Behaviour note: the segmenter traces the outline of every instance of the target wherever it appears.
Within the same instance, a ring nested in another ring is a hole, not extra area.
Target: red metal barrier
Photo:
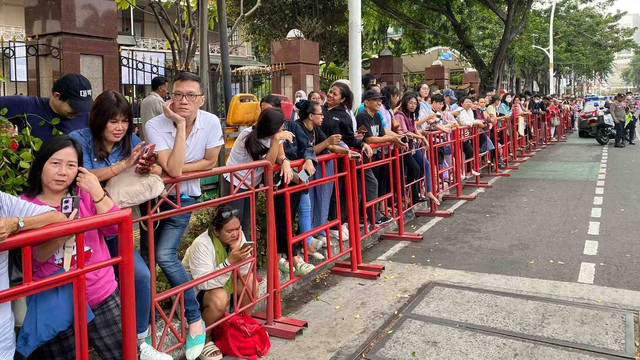
[[[520,135],[519,130],[519,121],[518,116],[511,116],[510,119],[510,124],[511,128],[509,134],[510,152],[513,158],[510,161],[513,163],[523,163],[528,160],[522,155],[524,153],[523,149],[526,145],[527,135]],[[520,152],[520,157],[518,153],[518,152]]]
[[[505,169],[510,169],[517,170],[519,167],[511,166],[509,164],[509,137],[506,130],[509,128],[509,122],[507,117],[499,117],[491,129],[492,139],[494,142],[494,159],[499,159],[502,158],[506,165]],[[497,160],[493,164],[493,168],[488,173],[484,173],[480,176],[485,177],[491,176],[493,177],[497,176],[502,177],[510,177],[509,173],[500,172],[500,168]]]
[[[250,257],[241,262],[159,293],[157,293],[156,282],[155,242],[153,231],[147,231],[148,259],[150,269],[152,306],[151,311],[151,325],[152,345],[166,353],[186,344],[186,323],[184,315],[184,292],[197,285],[224,274],[233,272],[232,277],[245,285],[251,276],[254,288],[258,287],[256,272],[257,239],[256,220],[256,195],[261,192],[265,194],[267,214],[273,214],[273,173],[272,166],[266,159],[249,163],[215,168],[208,171],[187,173],[177,178],[164,177],[167,188],[167,195],[160,196],[155,204],[147,202],[147,214],[135,220],[146,223],[147,229],[154,229],[155,222],[178,215],[225,204],[235,200],[250,198],[250,212],[243,214],[252,218],[250,239],[255,245]],[[182,206],[181,196],[177,196],[175,202],[168,198],[170,194],[181,194],[179,182],[215,176],[222,176],[227,173],[238,181],[238,185],[231,184],[230,194],[187,206]],[[273,267],[267,265],[267,291],[263,296],[255,297],[243,285],[243,291],[237,296],[234,290],[235,311],[219,320],[216,324],[208,326],[208,330],[266,299],[265,328],[271,335],[285,337],[292,331],[290,326],[274,321],[273,307]],[[268,239],[275,238],[275,223],[272,216],[267,216],[266,233]],[[271,264],[276,253],[275,243],[267,242],[267,263]],[[253,185],[257,168],[264,171],[264,185]],[[157,328],[156,312],[165,325],[159,340],[155,336]],[[178,340],[175,345],[168,347],[163,346],[169,331]],[[174,298],[168,315],[163,309],[161,302]],[[250,264],[251,269],[244,278],[239,272],[239,268],[246,264]],[[179,305],[180,330],[176,328],[172,323]],[[238,307],[246,295],[250,302],[243,307]],[[160,204],[166,204],[172,208],[170,210],[160,211]],[[247,171],[244,175],[239,174],[240,171]]]
[[[474,167],[475,171],[482,173],[483,169],[489,172],[492,165],[491,157],[491,153],[488,149],[489,136],[482,130],[475,127],[471,131],[471,138],[474,154]],[[480,181],[481,176],[474,176],[474,182],[468,181],[464,185],[469,187],[490,188],[494,186],[488,182]],[[481,133],[487,137],[487,150],[481,153],[480,150],[480,139]]]
[[[75,345],[76,359],[89,359],[89,353],[86,311],[86,282],[85,275],[96,270],[115,265],[119,266],[123,358],[129,360],[137,359],[137,353],[134,276],[132,223],[130,210],[122,210],[101,215],[75,220],[17,234],[10,236],[8,240],[0,243],[0,251],[22,248],[23,269],[23,284],[0,292],[0,303],[10,301],[69,283],[73,283],[74,299],[74,315]],[[81,251],[77,251],[77,259],[76,268],[57,275],[53,275],[33,282],[32,257],[33,247],[52,239],[74,235],[76,236],[76,246],[79,250],[84,248],[84,232],[112,225],[118,225],[118,256],[105,261],[85,266],[85,254]]]

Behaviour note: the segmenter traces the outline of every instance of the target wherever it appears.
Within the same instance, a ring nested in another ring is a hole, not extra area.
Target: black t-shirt
[[[300,126],[306,133],[309,139],[310,146],[314,146],[324,141],[328,138],[324,133],[319,126],[314,126],[311,131],[308,130],[304,123],[303,119],[297,119],[296,121]],[[326,149],[317,155],[328,153],[328,150]]]
[[[366,110],[358,113],[356,117],[357,127],[358,129],[364,125],[367,129],[367,133],[364,134],[364,138],[373,137],[380,137],[385,136],[385,129],[382,123],[382,118],[380,112],[376,112],[372,117]]]

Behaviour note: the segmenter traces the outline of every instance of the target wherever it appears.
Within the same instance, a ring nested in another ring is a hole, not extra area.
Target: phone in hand
[[[146,159],[149,158],[150,155],[153,154],[156,145],[154,144],[149,144],[144,147],[142,153],[142,157]]]
[[[298,176],[301,181],[305,183],[307,183],[310,177],[306,170],[303,169],[303,170],[298,173]]]
[[[368,131],[367,127],[364,125],[363,125],[359,127],[357,131],[359,133],[366,134]]]
[[[79,209],[79,205],[80,197],[78,196],[70,196],[62,198],[61,203],[61,209],[60,211],[68,217],[74,210],[78,210]],[[77,212],[74,218],[78,218],[79,216],[78,212]]]
[[[356,152],[352,152],[350,153],[349,154],[349,158],[352,159],[361,159],[361,154]]]
[[[243,250],[247,248],[252,248],[254,246],[254,242],[252,241],[248,241],[244,243],[241,247],[242,251]]]

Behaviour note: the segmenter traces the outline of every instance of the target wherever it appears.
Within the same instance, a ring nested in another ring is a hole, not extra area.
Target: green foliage
[[[635,53],[628,67],[623,71],[622,75],[624,80],[628,83],[632,84],[636,89],[636,90],[640,89],[640,53]]]
[[[42,144],[41,140],[32,136],[30,126],[27,125],[22,131],[16,132],[13,124],[5,116],[8,112],[6,108],[0,109],[0,185],[0,190],[7,193],[15,195],[19,195],[26,186],[26,180],[35,154]],[[13,150],[12,145],[17,145],[17,150]]]
[[[323,91],[328,91],[331,84],[337,80],[345,78],[345,71],[342,67],[335,64],[336,63],[332,63],[326,64],[321,65],[320,70],[321,74],[320,79],[320,89],[325,90]]]

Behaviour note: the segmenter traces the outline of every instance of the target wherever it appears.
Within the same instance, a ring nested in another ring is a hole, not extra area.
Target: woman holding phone
[[[83,156],[82,162],[85,168],[101,182],[105,182],[126,170],[135,167],[138,173],[152,173],[160,175],[163,170],[155,163],[157,156],[153,151],[154,144],[144,147],[144,143],[133,133],[133,112],[131,106],[120,93],[108,90],[97,97],[90,112],[89,121],[89,128],[73,131],[68,135],[77,141],[81,147]],[[144,341],[149,335],[149,323],[151,307],[150,276],[149,268],[138,251],[134,251],[136,302],[136,325],[140,350],[142,359],[172,359],[169,355],[157,351]],[[106,241],[111,256],[117,256],[117,251],[115,237],[109,237]]]
[[[60,210],[63,199],[73,196],[78,196],[77,208],[72,212],[82,218],[120,210],[104,191],[97,177],[83,167],[82,149],[76,141],[66,135],[53,136],[43,143],[36,155],[27,180],[28,186],[21,198],[36,205],[47,206]],[[88,340],[103,359],[122,359],[122,349],[120,303],[113,267],[108,266],[86,274],[86,300],[95,317],[88,325]],[[33,280],[46,278],[64,268],[75,268],[76,252],[74,243],[68,237],[51,240],[33,248]],[[75,358],[74,327],[72,323],[67,329],[58,333],[33,352],[32,358],[61,359]],[[85,266],[109,260],[111,257],[103,236],[116,236],[119,228],[115,225],[84,232],[84,242]],[[64,255],[70,248],[71,254],[70,258]]]

